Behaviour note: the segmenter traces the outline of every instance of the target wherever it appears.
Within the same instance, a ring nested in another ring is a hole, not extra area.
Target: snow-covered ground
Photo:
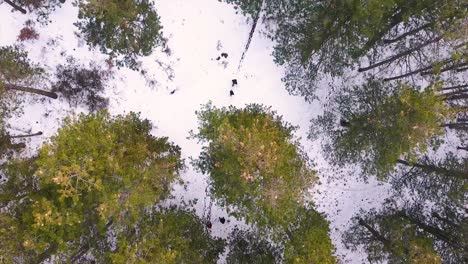
[[[273,43],[259,34],[255,35],[242,66],[238,72],[239,61],[251,28],[251,22],[228,5],[215,0],[158,0],[156,5],[164,27],[164,36],[168,38],[168,45],[171,51],[170,56],[158,50],[151,56],[143,59],[149,76],[158,82],[155,86],[148,86],[146,80],[138,73],[125,69],[118,70],[106,94],[110,97],[110,113],[120,114],[132,111],[141,112],[141,116],[152,121],[156,127],[154,134],[168,137],[181,147],[188,166],[183,176],[188,186],[175,186],[175,201],[199,200],[195,208],[201,217],[208,202],[205,194],[206,177],[194,171],[190,166],[189,157],[196,157],[202,147],[194,140],[188,139],[189,131],[198,129],[195,111],[210,100],[215,106],[235,105],[241,107],[249,103],[260,103],[271,107],[287,121],[299,127],[297,134],[310,157],[314,159],[322,181],[312,189],[318,210],[325,213],[330,221],[333,241],[337,249],[336,254],[344,263],[361,263],[366,262],[363,252],[352,253],[341,244],[341,235],[352,215],[360,209],[378,206],[387,197],[388,186],[370,179],[368,183],[362,182],[352,169],[338,173],[328,166],[322,157],[319,143],[306,140],[311,119],[322,111],[320,102],[306,103],[302,98],[289,95],[281,81],[283,69],[275,65],[271,56]],[[89,51],[87,46],[75,36],[73,23],[77,16],[77,10],[67,1],[64,7],[56,11],[51,17],[52,22],[46,27],[37,27],[40,36],[40,40],[24,43],[33,60],[48,65],[52,71],[56,64],[65,60],[61,53],[78,58],[83,64],[93,60],[102,63],[105,57],[97,51]],[[45,132],[43,136],[33,139],[31,152],[55,132],[64,116],[77,111],[68,107],[67,103],[58,99],[44,105],[39,101],[26,103],[24,115],[12,121],[13,131],[18,132],[28,130]],[[0,46],[14,43],[23,23],[28,17],[16,12],[11,14],[9,5],[0,4]],[[236,222],[232,220],[228,225],[214,221],[212,231],[214,235],[225,237]],[[212,219],[227,215],[225,211],[213,205]],[[229,97],[231,82],[235,77],[240,84],[234,90],[235,96]],[[171,68],[174,76],[160,66],[156,60]],[[215,60],[222,52],[228,53],[228,59]]]

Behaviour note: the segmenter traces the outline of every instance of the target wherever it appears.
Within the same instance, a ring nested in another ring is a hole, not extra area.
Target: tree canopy
[[[401,156],[411,160],[417,157],[418,153],[424,152],[432,145],[430,141],[443,134],[442,124],[454,117],[455,111],[451,109],[437,92],[437,86],[430,86],[420,92],[401,83],[394,85],[375,80],[371,80],[361,86],[347,87],[336,93],[334,101],[326,112],[313,121],[312,133],[324,133],[331,138],[325,142],[325,149],[331,160],[338,164],[351,163],[357,163],[363,167],[365,172],[373,174],[378,173],[382,175],[392,170]],[[335,124],[341,119],[339,127]]]
[[[285,122],[271,110],[260,105],[249,105],[242,109],[238,109],[234,107],[216,109],[209,104],[197,113],[199,120],[199,132],[194,137],[209,144],[203,150],[195,164],[202,172],[210,175],[210,188],[212,193],[222,204],[235,207],[232,213],[250,223],[254,222],[260,226],[287,226],[294,218],[296,209],[306,195],[306,191],[317,179],[307,157],[292,134],[295,128]]]
[[[155,10],[152,2],[147,0],[131,0],[117,1],[113,0],[103,1],[89,0],[91,1],[79,1],[77,4],[79,8],[79,21],[74,24],[80,29],[80,34],[91,47],[98,47],[102,53],[110,55],[112,59],[116,59],[119,66],[126,66],[132,69],[139,69],[139,64],[136,57],[150,55],[155,47],[163,43],[160,20]]]
[[[203,173],[210,174],[209,182],[210,192],[216,200],[227,207],[231,215],[254,225],[260,236],[269,236],[274,241],[284,247],[284,262],[289,263],[335,263],[329,232],[328,222],[307,203],[308,190],[317,179],[308,158],[302,150],[293,134],[295,127],[285,122],[272,110],[264,106],[253,104],[240,109],[233,107],[217,108],[207,103],[198,114],[199,119],[199,132],[192,136],[208,144],[194,163]],[[254,260],[263,263],[280,261],[274,248],[265,241],[256,243],[248,239],[255,239],[256,235],[247,233],[245,238],[237,236],[230,244],[234,250],[228,258],[233,263],[244,260]],[[238,251],[243,248],[243,253]]]
[[[168,197],[172,185],[178,178],[178,174],[183,165],[180,156],[180,149],[165,138],[157,138],[151,135],[151,123],[147,120],[142,120],[134,113],[123,116],[111,117],[106,111],[93,114],[67,118],[56,136],[41,148],[39,155],[33,162],[24,161],[34,168],[16,177],[12,173],[8,173],[8,181],[16,181],[23,178],[34,183],[27,193],[10,193],[5,196],[7,209],[2,215],[2,224],[13,223],[9,228],[10,232],[17,232],[18,239],[8,241],[14,244],[26,255],[10,256],[28,262],[33,260],[42,261],[53,255],[68,261],[76,259],[88,252],[99,260],[111,247],[108,240],[108,233],[111,229],[118,234],[120,229],[132,225],[138,221],[143,210]],[[14,184],[25,184],[23,180]]]

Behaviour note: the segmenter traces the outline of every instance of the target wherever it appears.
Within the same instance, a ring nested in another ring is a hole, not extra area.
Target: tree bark
[[[427,71],[433,68],[435,66],[431,65],[429,66],[428,66],[412,71],[405,74],[400,75],[388,78],[385,78],[384,81],[390,81],[394,80],[399,79],[410,76],[414,74],[419,73],[425,71]]]
[[[444,98],[444,100],[449,101],[453,100],[466,99],[468,98],[468,93],[460,93],[462,94],[457,94]]]
[[[442,88],[442,90],[448,90],[457,89],[464,88],[468,87],[468,84],[462,84],[464,85],[460,85],[448,87]]]
[[[4,0],[4,2],[8,4],[14,8],[16,10],[24,14],[28,13],[27,12],[26,10],[13,2],[9,0]]]
[[[359,224],[360,225],[366,228],[373,236],[375,238],[384,244],[384,245],[387,249],[391,251],[392,250],[392,246],[391,241],[386,238],[376,230],[368,224],[362,219],[359,218],[358,222]]]
[[[444,242],[452,247],[456,249],[460,248],[455,241],[451,238],[449,234],[438,228],[427,224],[412,216],[411,216],[404,212],[400,212],[399,215],[404,218],[408,220],[412,223],[416,225],[427,233],[431,234],[432,235],[439,240],[443,241]]]
[[[70,259],[70,263],[75,263],[79,261],[83,255],[87,253],[88,252],[90,248],[89,244],[86,244],[82,246],[74,256]],[[113,223],[114,221],[113,217],[111,217],[111,218],[108,222],[105,227],[106,230],[108,230]]]
[[[468,179],[468,172],[459,171],[455,170],[452,170],[437,166],[433,165],[416,163],[410,162],[403,160],[399,159],[398,158],[397,163],[407,166],[416,167],[421,169],[427,172],[434,172],[445,175],[451,177],[459,178],[464,179]]]
[[[432,216],[440,221],[441,221],[449,225],[454,228],[460,228],[460,226],[459,225],[454,223],[448,219],[439,215],[437,212],[432,212]]]
[[[420,49],[424,47],[437,42],[441,40],[443,36],[439,36],[426,42],[420,44],[401,53],[374,64],[366,67],[360,68],[359,67],[358,72],[364,72],[375,68],[392,62],[398,59],[408,55],[415,51]]]
[[[391,39],[385,39],[382,41],[386,44],[390,44],[396,42],[397,42],[410,35],[412,35],[418,32],[431,26],[432,26],[433,23],[428,23],[409,31],[395,38]]]
[[[58,246],[55,242],[54,244],[50,245],[46,250],[39,255],[36,262],[37,264],[41,264],[42,263],[52,255],[57,250]]]
[[[462,147],[464,146],[458,146],[457,149],[459,150],[463,150],[468,151],[468,146]]]
[[[340,119],[340,126],[349,128],[350,126],[350,122],[344,119]]]
[[[371,48],[380,40],[394,27],[403,21],[402,11],[398,11],[400,12],[395,12],[393,16],[391,17],[391,21],[389,25],[379,32],[369,40],[367,41],[361,50],[361,54],[364,54]]]
[[[33,134],[21,135],[10,136],[8,137],[12,139],[17,138],[25,138],[29,137],[38,136],[43,134],[42,132],[38,132]]]
[[[58,97],[59,96],[55,93],[43,90],[27,87],[17,85],[9,84],[4,84],[4,88],[8,90],[14,90],[26,92],[40,95],[52,98],[53,99],[57,99]]]
[[[468,89],[462,89],[460,90],[459,90],[451,92],[441,94],[442,96],[449,97],[454,95],[458,95],[463,94],[468,92]]]
[[[441,73],[451,70],[468,65],[468,62],[462,62],[464,63],[456,64],[453,65],[440,70],[439,74],[440,73]],[[427,72],[422,72],[421,75],[423,76],[428,75],[433,73],[429,71],[425,71]]]
[[[442,124],[441,127],[447,127],[451,129],[468,130],[468,123],[461,122],[459,123],[454,123]]]

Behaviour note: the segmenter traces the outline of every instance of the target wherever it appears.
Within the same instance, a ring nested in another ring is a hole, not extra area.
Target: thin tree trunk
[[[90,248],[89,245],[90,244],[86,244],[82,246],[74,256],[70,259],[70,263],[75,263],[80,260],[82,256],[88,252]],[[106,230],[108,230],[113,223],[114,221],[113,217],[111,217],[111,218],[108,222],[105,227]]]
[[[250,33],[249,31],[249,36],[243,52],[240,59],[239,63],[238,70],[239,71],[241,67],[246,54],[249,48],[258,23],[263,6],[264,2],[264,0],[262,0],[260,7],[255,16],[253,19],[254,19],[251,29]]]
[[[59,246],[55,243],[51,245],[48,248],[38,256],[36,263],[39,264],[43,263],[43,262],[51,256],[58,247]]]
[[[448,219],[441,216],[436,212],[432,212],[432,216],[440,221],[441,221],[451,226],[452,227],[456,228],[460,228],[460,226],[454,223]]]
[[[459,171],[455,170],[452,170],[437,166],[433,165],[416,163],[411,162],[399,159],[398,158],[397,163],[407,166],[409,166],[419,168],[427,172],[434,172],[445,175],[451,177],[459,178],[464,179],[468,179],[468,172]]]
[[[458,146],[457,149],[459,150],[463,150],[468,151],[468,146],[462,147],[463,146]]]
[[[453,100],[466,99],[468,98],[468,94],[466,93],[461,93],[463,94],[458,94],[450,96],[451,97],[444,98],[444,100],[449,101]]]
[[[438,239],[446,243],[452,247],[458,249],[460,248],[450,236],[449,234],[438,228],[424,223],[418,219],[409,215],[402,211],[399,215],[404,218],[408,220],[422,229],[426,232],[432,235]]]
[[[468,62],[464,62],[464,63],[457,64],[447,67],[443,69],[441,69],[439,73],[441,73],[455,69],[459,67],[465,66],[468,65]],[[426,72],[422,72],[421,75],[423,76],[428,75],[433,73],[434,72],[427,71]]]
[[[359,219],[358,221],[359,225],[360,225],[366,228],[374,237],[375,238],[384,244],[385,247],[391,251],[392,249],[392,245],[391,241],[386,238],[376,230],[365,222],[363,219]]]
[[[468,68],[468,67],[463,67],[465,68],[460,68],[455,71],[459,72],[462,72],[467,70]]]
[[[445,99],[449,100],[452,96],[465,94],[466,93],[468,92],[468,89],[462,89],[464,90],[459,90],[451,92],[445,93],[440,94],[441,97],[442,95]]]
[[[390,81],[407,77],[412,75],[418,73],[432,69],[435,66],[431,65],[429,66],[425,66],[427,67],[422,68],[409,72],[405,74],[400,75],[388,78],[385,78],[384,81]]]
[[[468,129],[468,123],[462,122],[458,122],[456,123],[452,123],[442,124],[441,127],[447,127],[453,129]]]
[[[448,90],[457,89],[464,88],[468,87],[468,84],[463,84],[465,85],[460,85],[448,87],[442,88],[442,90]]]
[[[14,90],[26,92],[36,94],[41,95],[52,98],[53,99],[57,99],[58,97],[59,96],[55,93],[43,90],[27,87],[17,85],[9,84],[4,84],[4,88],[8,90]]]
[[[408,55],[415,51],[420,49],[424,47],[437,42],[441,40],[443,36],[439,36],[435,38],[426,42],[420,44],[401,53],[384,60],[369,66],[361,68],[358,69],[358,72],[364,72],[375,68],[392,62],[398,59]]]
[[[4,2],[5,2],[11,6],[18,11],[24,14],[28,13],[27,12],[27,11],[18,5],[13,2],[9,0],[4,0]]]
[[[21,150],[19,149],[24,149],[26,146],[26,144],[24,143],[8,143],[6,147],[10,149],[12,149],[16,151]]]
[[[29,137],[38,136],[43,134],[42,132],[38,132],[33,134],[21,135],[10,136],[8,137],[12,139],[17,138],[25,138]]]
[[[397,42],[410,35],[412,35],[418,32],[431,26],[432,26],[433,23],[428,23],[409,31],[395,38],[391,39],[385,39],[382,41],[386,44],[390,44],[396,42]]]
[[[381,31],[379,32],[369,40],[368,40],[364,46],[361,50],[361,54],[364,54],[371,48],[380,40],[394,27],[403,21],[402,13],[401,11],[397,13],[396,13],[392,16],[390,24]]]

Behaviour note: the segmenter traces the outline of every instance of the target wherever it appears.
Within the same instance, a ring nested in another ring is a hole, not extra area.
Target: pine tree
[[[79,30],[81,35],[91,47],[98,47],[104,54],[108,54],[112,59],[116,59],[119,66],[125,66],[135,70],[139,69],[138,56],[146,56],[150,55],[155,47],[163,44],[163,41],[159,17],[154,9],[154,4],[147,0],[132,0],[116,1],[114,0],[102,1],[91,0],[86,2],[78,2],[79,12],[79,21],[75,23]]]
[[[178,179],[178,174],[183,165],[180,156],[180,149],[165,138],[155,138],[150,133],[152,126],[148,120],[142,120],[134,113],[124,116],[111,117],[106,111],[90,115],[81,115],[77,118],[66,118],[63,126],[51,140],[40,149],[39,155],[32,164],[28,161],[34,169],[17,171],[20,167],[13,167],[13,172],[7,172],[7,179],[13,183],[4,186],[17,185],[17,189],[24,185],[27,190],[12,192],[8,189],[3,189],[1,196],[5,211],[2,211],[2,226],[11,226],[3,232],[12,232],[17,229],[17,239],[9,241],[18,251],[13,252],[13,258],[18,258],[28,262],[41,262],[54,255],[65,261],[75,261],[88,253],[99,259],[108,253],[111,248],[108,238],[108,232],[117,233],[137,222],[145,208],[153,205],[169,195],[171,184]]]

